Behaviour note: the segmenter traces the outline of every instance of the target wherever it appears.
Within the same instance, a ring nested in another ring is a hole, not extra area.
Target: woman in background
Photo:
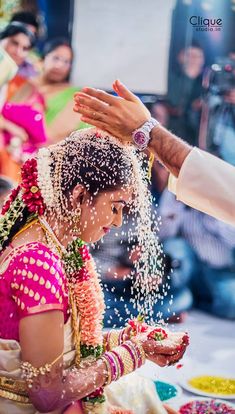
[[[0,122],[0,136],[1,140],[0,159],[0,172],[5,175],[16,181],[20,180],[19,173],[22,163],[30,156],[34,154],[41,145],[46,143],[46,136],[43,123],[44,101],[42,96],[38,91],[35,85],[27,79],[17,74],[14,78],[7,83],[1,90],[0,97],[0,111],[1,115]],[[35,38],[33,33],[23,24],[19,22],[11,22],[0,34],[0,44],[20,68],[22,66],[34,44]]]
[[[50,143],[55,143],[67,136],[75,129],[80,129],[87,125],[80,121],[76,114],[73,111],[73,96],[77,88],[70,85],[69,80],[73,59],[73,52],[71,46],[67,40],[63,38],[56,38],[46,42],[43,53],[43,66],[41,75],[34,82],[43,96],[46,104],[46,113],[45,117],[46,123],[47,133]]]

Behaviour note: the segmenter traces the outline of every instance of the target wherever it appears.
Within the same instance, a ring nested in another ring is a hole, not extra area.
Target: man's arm
[[[151,134],[151,139],[148,148],[159,160],[166,168],[169,171],[176,177],[178,177],[181,168],[185,159],[190,152],[192,147],[182,140],[170,132],[160,125],[158,125],[152,129]]]
[[[129,143],[132,139],[131,133],[145,122],[150,119],[151,115],[141,101],[120,82],[116,81],[113,85],[114,89],[118,96],[113,96],[105,92],[91,88],[84,88],[82,92],[78,92],[75,96],[75,105],[74,110],[82,114],[82,121],[86,122],[106,131],[117,137],[124,143]],[[186,157],[192,148],[186,143],[159,125],[154,128],[151,133],[151,138],[148,148],[163,164],[173,175],[178,176],[181,167]]]
[[[169,189],[176,194],[177,199],[194,208],[210,215],[229,224],[235,225],[235,199],[234,195],[235,181],[235,168],[229,164],[207,153],[196,148],[192,149],[189,145],[162,127],[157,125],[151,132],[151,139],[148,147],[154,154],[173,175],[170,176]],[[132,132],[144,124],[150,117],[150,113],[136,96],[131,93],[125,86],[118,81],[113,84],[115,92],[119,95],[116,97],[101,91],[90,88],[85,88],[82,92],[75,95],[75,105],[74,110],[82,114],[82,120],[108,132],[120,139],[121,143],[129,143],[132,139]]]

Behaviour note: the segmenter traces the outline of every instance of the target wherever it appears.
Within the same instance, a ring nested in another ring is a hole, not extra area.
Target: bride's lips
[[[111,229],[107,227],[103,227],[104,232],[105,234],[109,232],[110,230]]]

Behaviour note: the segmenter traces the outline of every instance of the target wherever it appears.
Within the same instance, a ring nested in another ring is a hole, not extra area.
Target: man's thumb
[[[118,80],[116,80],[113,85],[113,88],[114,90],[118,95],[119,96],[129,101],[136,101],[137,97],[121,82]]]

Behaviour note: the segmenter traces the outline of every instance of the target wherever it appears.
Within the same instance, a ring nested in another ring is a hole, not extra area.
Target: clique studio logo
[[[222,19],[220,18],[204,18],[200,16],[191,16],[189,20],[190,24],[194,27],[196,31],[221,31],[222,25]]]

